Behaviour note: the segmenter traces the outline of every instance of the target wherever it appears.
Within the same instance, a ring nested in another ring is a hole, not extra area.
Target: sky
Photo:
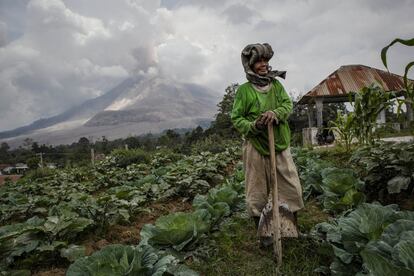
[[[180,82],[190,82],[209,87],[222,96],[226,87],[232,83],[242,83],[246,81],[240,58],[241,51],[248,43],[270,43],[275,53],[270,63],[274,70],[287,70],[287,78],[282,82],[289,94],[295,98],[306,93],[342,65],[359,64],[384,69],[380,59],[380,50],[397,37],[408,39],[414,37],[414,0],[252,0],[248,1],[222,0],[198,1],[182,0],[0,0],[0,132],[28,124],[38,119],[56,115],[87,100],[103,94],[127,78],[136,75],[167,77]],[[414,59],[414,47],[397,46],[389,50],[389,67],[392,72],[402,74],[406,64]]]

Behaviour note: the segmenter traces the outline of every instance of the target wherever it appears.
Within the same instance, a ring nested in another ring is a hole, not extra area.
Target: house
[[[309,127],[302,130],[304,144],[316,144],[316,134],[318,130],[323,127],[323,115],[322,117],[323,104],[328,103],[332,103],[349,102],[351,93],[360,91],[364,87],[370,86],[373,83],[380,84],[386,92],[394,92],[396,96],[404,96],[404,82],[403,77],[383,70],[363,65],[348,65],[342,66],[331,74],[308,92],[298,101],[298,105],[308,105],[308,121]],[[379,115],[377,119],[378,124],[382,124],[386,122],[385,113],[384,109]],[[413,121],[413,115],[411,106],[407,106],[407,121]],[[314,125],[314,109],[316,109],[316,128]]]
[[[0,176],[4,170],[5,169],[9,167],[13,167],[12,166],[11,164],[0,164]]]
[[[15,165],[5,164],[3,165],[7,165],[7,167],[3,166],[4,167],[6,167],[1,171],[4,172],[4,173],[9,175],[13,173],[18,174],[20,174],[19,175],[24,173],[29,169],[27,165],[24,163],[18,163]]]
[[[15,169],[17,173],[18,174],[22,174],[28,170],[30,168],[24,163],[18,163],[15,165]]]
[[[3,172],[7,174],[11,174],[15,169],[15,167],[11,165],[3,169]]]

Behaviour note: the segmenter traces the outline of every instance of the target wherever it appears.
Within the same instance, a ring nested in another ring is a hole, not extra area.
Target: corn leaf
[[[403,39],[398,38],[394,40],[388,45],[381,50],[381,59],[385,67],[388,69],[387,62],[387,57],[386,57],[388,49],[393,45],[396,43],[400,43],[407,46],[414,46],[414,38],[405,40]]]

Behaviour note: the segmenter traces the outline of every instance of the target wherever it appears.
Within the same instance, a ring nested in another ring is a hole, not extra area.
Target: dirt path
[[[382,141],[393,142],[410,142],[414,141],[414,136],[403,136],[399,137],[395,137],[381,138]]]

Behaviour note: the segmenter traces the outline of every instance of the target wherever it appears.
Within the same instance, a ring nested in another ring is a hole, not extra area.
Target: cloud
[[[201,9],[205,9],[205,8],[217,10],[224,6],[226,6],[228,2],[231,2],[228,0],[211,0],[207,1],[187,0],[162,0],[161,2],[162,6],[164,6],[170,9],[179,9],[185,7],[191,6],[200,8]]]
[[[6,45],[8,40],[7,37],[7,24],[4,22],[0,21],[0,47],[2,47]]]
[[[192,42],[179,39],[172,39],[160,45],[156,48],[159,67],[161,73],[176,80],[190,82],[194,81],[194,77],[200,75],[203,71],[207,63],[207,54],[203,52],[204,49],[200,46]]]
[[[276,69],[288,71],[287,79],[282,81],[287,91],[295,96],[307,92],[333,71],[346,64],[363,64],[383,69],[379,56],[380,50],[396,37],[409,38],[412,34],[414,2],[409,0],[328,1],[324,0],[266,1],[262,0],[242,1],[233,0],[217,1],[168,0],[156,1],[134,0],[64,0],[20,0],[0,3],[0,65],[0,130],[10,129],[63,111],[90,98],[95,97],[107,91],[127,77],[137,74],[160,75],[179,81],[192,82],[207,86],[222,94],[226,86],[234,82],[244,83],[245,77],[240,60],[241,49],[249,43],[269,42],[276,52],[270,63]],[[403,73],[404,65],[414,57],[413,50],[398,46],[390,49],[389,60],[391,69],[398,74]]]
[[[26,23],[26,7],[29,0],[16,0],[12,1],[0,1],[0,17],[3,22],[7,23],[7,37],[9,42],[18,38],[22,36]]]
[[[153,19],[154,5],[128,0],[113,6],[113,12],[117,7],[122,13],[113,18],[108,14],[94,14],[97,3],[79,13],[76,8],[83,3],[74,1],[70,2],[70,7],[60,0],[31,0],[27,6],[27,27],[20,38],[0,49],[0,83],[2,87],[0,110],[0,129],[4,130],[30,123],[37,119],[55,115],[90,98],[98,96],[111,88],[124,79],[138,71],[146,72],[154,65],[155,57],[154,47],[162,36],[162,30],[158,29],[157,21],[162,22],[166,16],[162,9],[159,16]]]
[[[248,23],[250,22],[255,13],[253,10],[243,5],[239,4],[236,4],[229,6],[223,13],[228,19],[231,23],[235,24]]]

